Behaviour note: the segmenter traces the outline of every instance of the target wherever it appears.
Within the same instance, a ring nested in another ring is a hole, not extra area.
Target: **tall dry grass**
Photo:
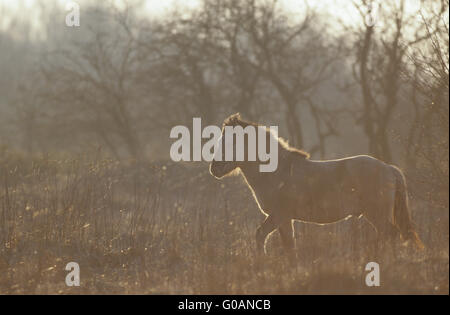
[[[27,157],[2,151],[0,155],[0,294],[106,293],[233,294],[371,293],[448,293],[449,266],[448,249],[448,209],[435,208],[432,204],[413,202],[413,213],[421,235],[428,247],[425,252],[419,254],[398,244],[396,258],[389,248],[375,254],[369,249],[375,233],[365,220],[352,219],[335,225],[321,226],[296,223],[298,260],[293,264],[283,257],[278,234],[274,233],[268,242],[268,256],[262,257],[255,254],[254,235],[257,226],[263,219],[247,188],[238,176],[218,182],[209,175],[206,164],[188,164],[119,162],[96,156],[71,158]],[[381,269],[381,288],[369,288],[365,286],[365,264],[373,260],[379,261]],[[81,272],[81,287],[67,287],[65,265],[72,261],[79,263]]]

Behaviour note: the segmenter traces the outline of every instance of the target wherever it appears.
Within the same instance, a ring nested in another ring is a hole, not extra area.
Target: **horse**
[[[278,143],[278,168],[273,172],[260,172],[258,166],[261,161],[253,161],[246,158],[242,161],[227,161],[221,156],[215,156],[209,166],[210,174],[219,179],[232,175],[241,174],[249,188],[260,210],[266,217],[263,223],[256,230],[256,246],[258,253],[266,253],[265,243],[269,234],[278,229],[284,249],[291,254],[295,248],[295,241],[293,225],[294,221],[323,224],[335,223],[352,216],[365,217],[376,230],[378,240],[394,239],[399,236],[405,241],[411,240],[418,249],[423,249],[424,245],[415,230],[408,206],[407,188],[404,174],[399,168],[367,155],[360,155],[331,160],[312,160],[306,152],[290,146],[285,140],[265,128],[268,138],[273,136]],[[224,120],[221,137],[217,144],[223,146],[226,141],[225,126],[240,126],[244,129],[248,126],[261,127],[261,125],[243,120],[238,112]],[[248,146],[248,137],[243,144]],[[224,155],[224,150],[219,150],[219,154]]]

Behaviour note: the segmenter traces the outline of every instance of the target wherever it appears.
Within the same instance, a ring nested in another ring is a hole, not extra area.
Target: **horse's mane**
[[[256,127],[263,126],[257,123],[244,120],[241,118],[240,113],[236,113],[231,115],[225,119],[223,125],[226,126],[234,126],[239,125],[243,127],[244,128],[249,125],[252,126]],[[306,159],[309,159],[310,155],[306,152],[297,148],[293,147],[289,145],[288,141],[281,137],[277,137],[277,140],[281,148],[288,152],[290,152],[298,155]],[[266,127],[266,132],[270,132],[272,136],[276,136],[270,131],[270,129]]]

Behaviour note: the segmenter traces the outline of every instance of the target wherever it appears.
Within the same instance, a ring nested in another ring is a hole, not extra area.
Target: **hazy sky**
[[[40,12],[41,5],[48,7],[54,4],[61,10],[62,14],[66,14],[65,7],[70,0],[0,0],[0,28],[4,29],[10,25],[12,20],[19,21],[29,22],[33,29],[34,35],[38,35],[42,26]],[[352,5],[352,1],[346,0],[309,0],[308,3],[320,12],[328,12],[348,24],[361,23],[361,18],[359,14]],[[194,9],[202,0],[146,0],[143,13],[149,16],[149,18],[156,18],[164,16],[164,13],[177,6],[181,7],[185,10]],[[295,15],[297,12],[300,16],[304,9],[304,0],[279,0],[280,4]],[[419,1],[415,0],[407,0],[408,11],[413,12],[417,7]],[[85,5],[98,1],[106,1],[104,0],[76,0],[75,2],[79,4],[81,8]],[[109,0],[119,6],[124,3],[124,0]]]

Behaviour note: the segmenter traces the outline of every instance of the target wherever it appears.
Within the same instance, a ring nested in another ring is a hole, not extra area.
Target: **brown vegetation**
[[[319,226],[296,223],[298,262],[292,267],[278,249],[280,241],[277,233],[268,240],[269,254],[263,258],[257,256],[254,241],[254,232],[262,217],[241,178],[232,177],[220,182],[211,177],[206,166],[120,162],[100,158],[90,159],[81,156],[77,159],[28,158],[3,151],[0,157],[0,215],[2,219],[0,229],[0,293],[66,293],[70,294],[85,293],[222,293],[226,294],[297,293],[448,293],[448,213],[428,203],[412,203],[413,214],[428,249],[420,255],[403,248],[395,261],[389,251],[380,257],[382,287],[370,289],[364,285],[365,274],[364,267],[374,256],[365,248],[375,234],[367,222],[355,219],[328,226]],[[81,287],[65,286],[65,265],[71,261],[79,262],[81,271]]]

